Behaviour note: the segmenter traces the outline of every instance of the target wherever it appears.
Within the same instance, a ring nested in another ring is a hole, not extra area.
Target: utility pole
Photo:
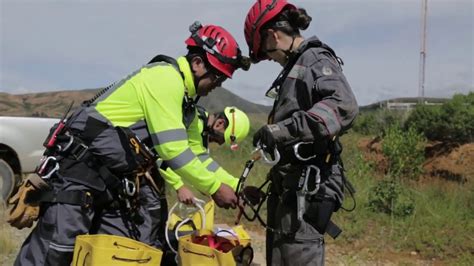
[[[418,95],[420,104],[424,104],[424,100],[425,78],[425,73],[426,51],[426,46],[427,24],[427,8],[428,0],[421,0],[422,2],[421,31],[421,43],[420,52],[419,75],[419,88]]]

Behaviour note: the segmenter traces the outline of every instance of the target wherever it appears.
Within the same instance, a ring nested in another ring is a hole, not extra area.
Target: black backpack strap
[[[342,231],[339,226],[335,224],[332,220],[330,220],[327,225],[326,229],[326,233],[332,237],[334,239],[336,239],[342,232]]]
[[[180,74],[184,81],[184,75],[180,69],[176,59],[172,58],[172,57],[160,54],[158,55],[157,55],[147,63],[150,64],[159,62],[163,62],[171,64]]]
[[[198,112],[198,118],[202,120],[204,124],[203,127],[203,132],[202,130],[201,135],[203,142],[203,146],[206,148],[208,148],[209,140],[209,130],[207,126],[208,120],[208,116],[206,113],[206,111],[202,106],[196,105],[196,108]]]

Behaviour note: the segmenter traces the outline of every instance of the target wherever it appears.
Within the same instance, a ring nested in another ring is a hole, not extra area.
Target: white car
[[[42,156],[44,149],[42,145],[49,132],[49,129],[60,119],[28,117],[0,117],[0,201],[6,199],[13,189],[21,180],[22,174],[33,173]]]

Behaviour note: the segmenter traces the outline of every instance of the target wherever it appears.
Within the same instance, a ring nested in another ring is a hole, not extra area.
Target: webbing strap
[[[93,201],[93,198],[90,192],[86,191],[75,190],[71,191],[55,191],[51,190],[42,192],[38,200],[41,202],[56,203],[60,203],[73,205],[77,205],[85,207],[90,207]]]
[[[164,55],[160,54],[156,56],[151,60],[147,63],[150,64],[160,62],[165,62],[170,64],[179,72],[183,79],[184,81],[184,73],[181,71],[177,62],[174,58]]]
[[[202,130],[201,135],[203,141],[203,145],[207,150],[209,143],[209,127],[207,126],[208,124],[208,116],[205,109],[202,107],[198,105],[196,105],[196,108],[198,112],[198,116],[203,122],[203,132]]]
[[[116,191],[122,184],[120,179],[116,176],[105,166],[101,166],[99,169],[99,173],[101,178],[104,182],[107,188],[111,189],[112,191]]]
[[[334,239],[336,239],[342,232],[342,231],[339,226],[338,226],[331,220],[330,220],[327,225],[326,229],[326,233]]]

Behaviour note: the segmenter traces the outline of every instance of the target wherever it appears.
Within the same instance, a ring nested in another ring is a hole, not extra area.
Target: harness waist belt
[[[91,207],[94,200],[92,195],[90,192],[86,191],[75,190],[71,191],[57,191],[51,190],[49,191],[45,191],[40,194],[37,201],[41,202],[56,203],[62,203],[81,206],[85,208]]]

